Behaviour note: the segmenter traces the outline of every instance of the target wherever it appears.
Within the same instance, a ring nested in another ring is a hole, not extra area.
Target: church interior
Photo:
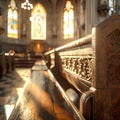
[[[0,120],[120,120],[120,46],[120,0],[0,0]]]

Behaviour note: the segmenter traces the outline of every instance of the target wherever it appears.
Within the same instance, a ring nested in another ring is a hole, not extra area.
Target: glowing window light
[[[4,105],[4,106],[6,118],[8,120],[13,110],[15,105],[14,104],[8,105],[10,104],[8,104]]]
[[[66,5],[64,9],[64,19],[63,28],[64,30],[63,29],[64,33],[64,39],[73,38],[74,36],[74,13],[73,6],[69,0],[68,2],[67,0]]]
[[[8,6],[8,21],[7,32],[7,36],[11,38],[18,38],[18,13],[15,1],[13,0],[11,0],[9,5]]]
[[[35,5],[32,11],[30,19],[31,23],[31,39],[34,40],[46,40],[46,11],[44,7],[40,4],[38,4],[40,3],[36,4],[36,7]]]

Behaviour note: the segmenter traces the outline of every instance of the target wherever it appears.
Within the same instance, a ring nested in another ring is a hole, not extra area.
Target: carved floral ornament
[[[68,70],[72,71],[79,75],[79,77],[88,81],[91,81],[92,83],[92,75],[94,67],[93,62],[93,57],[91,56],[65,56],[61,58],[62,64],[62,68]]]

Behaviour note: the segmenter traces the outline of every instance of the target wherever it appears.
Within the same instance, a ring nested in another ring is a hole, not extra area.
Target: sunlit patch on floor
[[[8,120],[8,119],[11,114],[13,110],[15,105],[13,104],[9,105],[11,104],[8,104],[4,105],[4,106],[6,118]]]

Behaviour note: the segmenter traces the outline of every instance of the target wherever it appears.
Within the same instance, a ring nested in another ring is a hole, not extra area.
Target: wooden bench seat
[[[62,85],[63,89],[65,89],[63,84],[66,81],[72,85],[73,87],[72,89],[78,92],[79,96],[79,108],[76,106],[85,118],[85,119],[90,120],[108,120],[119,119],[120,114],[119,111],[120,105],[118,104],[120,99],[119,91],[120,91],[120,57],[120,46],[119,48],[120,40],[120,30],[118,26],[120,26],[120,22],[117,20],[120,20],[120,15],[116,14],[113,14],[113,15],[103,22],[98,25],[95,26],[92,31],[92,34],[83,38],[79,39],[60,47],[54,49],[45,53],[45,57],[48,68],[52,71],[53,74]],[[68,84],[67,88],[71,88],[72,87]],[[118,106],[115,111],[114,107],[118,105]],[[113,27],[110,26],[112,25]]]

